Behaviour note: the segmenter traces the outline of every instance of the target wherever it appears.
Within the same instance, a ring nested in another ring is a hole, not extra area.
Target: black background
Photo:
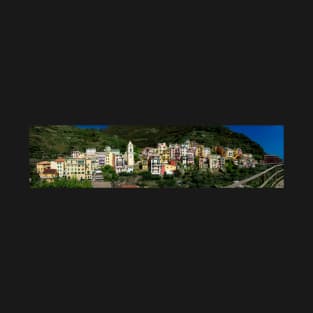
[[[17,238],[11,248],[19,252],[15,260],[27,260],[26,268],[20,267],[19,274],[27,276],[29,263],[43,269],[42,284],[47,280],[80,284],[80,277],[89,281],[91,276],[103,277],[113,273],[114,278],[110,280],[111,292],[119,290],[122,283],[125,289],[132,289],[132,281],[139,279],[142,286],[157,282],[170,292],[171,284],[184,284],[185,278],[193,281],[207,275],[217,274],[216,290],[222,290],[226,281],[230,289],[237,288],[237,282],[243,279],[246,286],[265,283],[269,291],[265,298],[273,297],[276,284],[286,284],[286,266],[292,254],[297,254],[298,243],[295,239],[299,234],[296,228],[301,222],[303,194],[311,184],[305,180],[302,150],[312,143],[304,141],[303,133],[309,131],[310,117],[302,114],[306,103],[293,83],[294,79],[283,50],[255,48],[238,50],[231,46],[221,50],[218,45],[211,56],[197,46],[192,56],[177,50],[134,51],[129,47],[104,54],[97,50],[85,57],[75,49],[56,50],[52,47],[38,51],[38,59],[24,57],[16,77],[19,87],[14,89],[8,102],[10,118],[5,121],[5,147],[13,152],[12,165],[5,168],[8,187],[8,212],[13,213],[11,236]],[[30,125],[57,124],[195,124],[199,123],[218,124],[279,124],[285,126],[285,156],[286,170],[285,189],[241,190],[212,189],[200,190],[30,190],[28,180],[28,129]]]
[[[265,64],[243,71],[239,71],[240,67],[230,73],[223,70],[228,64],[223,64],[212,73],[207,67],[201,68],[199,63],[194,71],[181,69],[177,64],[175,68],[156,65],[142,71],[135,71],[136,65],[123,72],[119,70],[124,62],[106,74],[93,76],[93,71],[86,71],[72,75],[77,70],[73,65],[66,69],[71,75],[57,75],[57,70],[49,66],[43,76],[38,75],[27,87],[24,96],[21,100],[24,104],[23,113],[16,117],[14,125],[9,126],[15,139],[14,143],[17,150],[14,171],[14,192],[25,200],[26,212],[52,215],[59,214],[75,218],[80,213],[91,223],[107,222],[111,215],[115,223],[122,221],[126,216],[132,218],[135,225],[148,226],[150,222],[175,223],[175,219],[188,218],[188,223],[198,224],[203,226],[214,221],[222,224],[231,217],[235,217],[241,226],[252,226],[262,220],[271,223],[273,216],[276,222],[292,212],[285,208],[286,203],[293,200],[292,195],[299,182],[296,178],[295,155],[299,155],[296,146],[290,148],[293,139],[298,141],[297,135],[298,125],[295,121],[296,112],[300,110],[301,104],[295,104],[288,88],[272,75],[267,75]],[[281,190],[195,190],[30,190],[28,183],[28,129],[30,125],[57,124],[142,124],[195,124],[199,123],[218,124],[279,124],[285,126],[285,152],[286,174],[285,189]],[[295,114],[290,111],[297,107]],[[48,75],[52,70],[55,75]]]

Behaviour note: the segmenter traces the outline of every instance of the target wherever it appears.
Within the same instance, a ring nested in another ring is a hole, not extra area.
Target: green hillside
[[[72,150],[76,150],[83,151],[87,148],[96,148],[98,151],[103,150],[106,145],[109,145],[113,147],[121,147],[124,151],[127,144],[126,140],[113,135],[113,136],[106,134],[100,130],[86,129],[81,129],[74,126],[52,125],[54,126],[34,126],[29,129],[29,155],[30,159],[48,159],[55,158],[60,155],[64,155],[65,156],[70,154]]]
[[[87,148],[95,148],[99,151],[103,150],[106,145],[110,145],[113,148],[120,148],[123,153],[129,140],[133,142],[136,148],[142,148],[148,146],[156,146],[158,142],[174,143],[176,142],[180,143],[188,139],[193,140],[210,147],[218,145],[233,147],[241,147],[244,152],[255,154],[256,158],[261,158],[264,153],[262,147],[245,136],[231,131],[223,126],[148,126],[125,126],[113,125],[104,130],[82,129],[72,126],[62,126],[56,125],[52,126],[34,126],[29,129],[29,156],[32,161],[55,158],[60,155],[69,155],[72,150],[78,150],[83,151]]]
[[[263,158],[264,152],[262,147],[244,135],[233,132],[227,128],[222,126],[165,126],[167,125],[159,126],[133,126],[135,125],[127,126],[113,125],[102,131],[106,134],[111,135],[116,135],[122,138],[126,139],[126,141],[131,140],[138,147],[142,148],[148,146],[156,146],[158,142],[175,143],[181,143],[188,139],[193,140],[201,144],[211,147],[219,145],[233,148],[240,147],[245,152],[254,154],[257,159]]]

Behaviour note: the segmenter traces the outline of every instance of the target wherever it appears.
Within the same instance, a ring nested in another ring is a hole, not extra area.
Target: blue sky
[[[262,146],[266,153],[270,154],[277,155],[283,159],[284,159],[284,125],[225,125],[230,129],[236,132],[241,133],[245,135]],[[81,128],[95,128],[99,129],[108,127],[105,125],[75,125]]]
[[[266,153],[270,154],[277,155],[284,160],[284,125],[225,125],[233,131],[244,134],[245,135],[262,146]]]
[[[93,129],[91,128],[96,129],[102,129],[107,127],[107,125],[99,125],[93,124],[91,125],[76,125],[77,127],[82,128]]]

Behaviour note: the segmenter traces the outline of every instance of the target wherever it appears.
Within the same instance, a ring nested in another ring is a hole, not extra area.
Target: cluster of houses
[[[42,180],[52,181],[57,177],[64,177],[69,179],[74,178],[80,180],[91,180],[94,176],[103,166],[108,165],[112,166],[118,174],[124,172],[131,173],[134,169],[134,145],[129,141],[125,154],[122,154],[119,149],[111,149],[111,147],[107,146],[104,151],[98,152],[94,149],[86,149],[86,153],[82,153],[79,151],[72,151],[71,157],[61,158],[51,161],[44,161],[36,163],[36,170]]]
[[[51,161],[43,161],[36,164],[37,172],[42,180],[52,181],[57,177],[75,178],[79,180],[92,180],[94,176],[103,166],[108,165],[112,166],[117,174],[124,173],[132,173],[135,166],[142,171],[149,171],[153,175],[173,175],[176,170],[180,167],[185,168],[196,164],[201,169],[208,169],[213,172],[224,168],[226,160],[230,160],[239,167],[255,167],[256,162],[253,158],[252,154],[244,154],[240,148],[234,149],[226,148],[219,146],[213,148],[207,147],[196,142],[188,140],[182,144],[174,144],[158,143],[157,148],[149,147],[142,149],[140,156],[140,160],[135,164],[134,157],[134,147],[131,141],[128,143],[126,151],[123,155],[119,149],[112,149],[108,145],[104,151],[98,152],[94,149],[86,149],[85,154],[78,151],[73,151],[71,157],[61,158]]]
[[[219,146],[217,146],[212,149],[196,142],[187,140],[184,144],[174,144],[158,143],[157,148],[149,147],[144,148],[141,153],[141,169],[146,171],[150,170],[151,174],[156,175],[162,175],[166,174],[170,175],[174,173],[178,166],[187,167],[195,164],[196,157],[198,160],[199,169],[209,169],[213,172],[224,168],[226,160],[231,160],[236,166],[246,168],[251,167],[255,167],[256,161],[251,154],[244,154],[240,148],[234,149],[226,148]]]

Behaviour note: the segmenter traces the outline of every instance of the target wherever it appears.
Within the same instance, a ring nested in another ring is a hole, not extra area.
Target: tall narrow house
[[[127,161],[128,167],[133,167],[134,165],[134,149],[133,145],[131,141],[129,141],[127,148]]]

